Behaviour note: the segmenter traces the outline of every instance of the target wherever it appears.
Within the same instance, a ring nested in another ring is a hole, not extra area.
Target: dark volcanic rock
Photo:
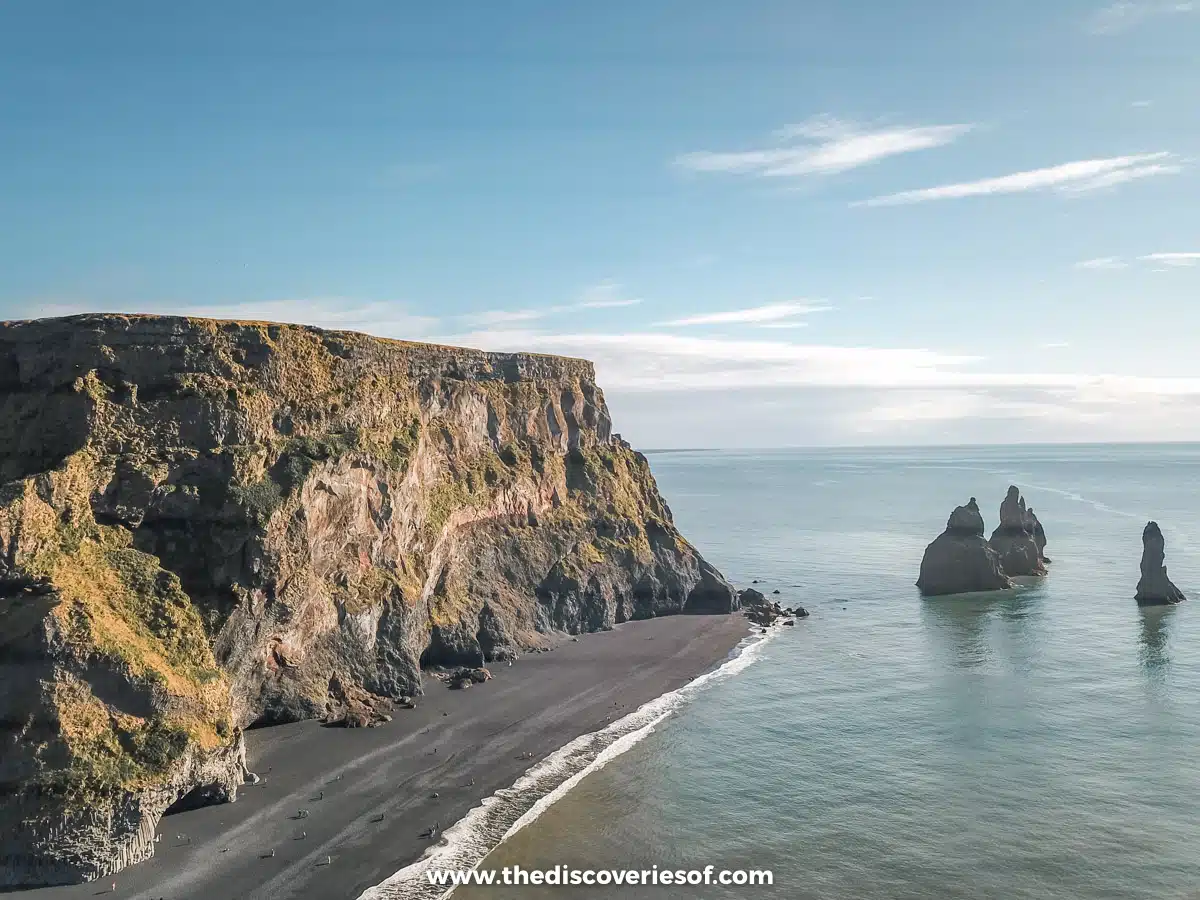
[[[588,361],[533,354],[487,353],[292,325],[149,316],[88,315],[0,324],[0,791],[0,888],[74,882],[107,876],[154,854],[153,834],[164,811],[181,800],[232,800],[243,775],[242,728],[310,718],[352,727],[386,722],[390,705],[421,694],[422,667],[479,666],[545,645],[545,634],[601,631],[623,621],[689,612],[729,612],[739,605],[734,589],[679,533],[643,456],[612,432],[608,407]]]
[[[766,597],[756,589],[750,588],[740,591],[738,596],[741,606],[746,608],[763,606],[769,604]]]
[[[1027,509],[1018,487],[1010,486],[1000,509],[1000,523],[992,535],[990,543],[998,555],[1004,572],[1010,576],[1024,576],[1043,575],[1046,571],[1042,562],[1041,553],[1031,529]]]
[[[1157,522],[1151,521],[1146,526],[1143,532],[1143,553],[1140,566],[1141,574],[1135,598],[1140,605],[1162,605],[1178,603],[1186,599],[1184,594],[1168,579],[1164,563],[1165,557],[1165,540]]]
[[[1012,582],[1001,569],[999,556],[984,537],[984,523],[976,500],[972,497],[967,505],[956,508],[949,517],[945,531],[927,547],[923,556],[917,585],[923,594],[929,596],[999,590],[1012,587]]]
[[[1045,555],[1045,549],[1047,541],[1045,531],[1043,525],[1037,517],[1032,507],[1028,507],[1026,511],[1026,527],[1033,536],[1042,563],[1048,564],[1053,561]]]

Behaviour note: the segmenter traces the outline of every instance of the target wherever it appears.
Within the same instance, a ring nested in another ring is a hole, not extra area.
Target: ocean
[[[585,896],[591,898],[997,898],[1200,898],[1200,579],[1200,445],[654,452],[651,467],[683,533],[739,587],[751,585],[811,611],[809,618],[748,643],[726,668],[551,759],[491,812],[510,810],[485,828],[478,815],[447,842],[459,860],[476,857],[507,832],[480,868],[681,869],[771,869],[772,886],[467,887],[453,893],[460,900]],[[1010,592],[922,600],[914,586],[923,549],[942,530],[953,507],[977,496],[990,533],[1008,484],[1017,484],[1046,527],[1051,574]],[[1166,534],[1168,573],[1192,600],[1173,608],[1139,609],[1133,601],[1144,524],[1157,519]]]

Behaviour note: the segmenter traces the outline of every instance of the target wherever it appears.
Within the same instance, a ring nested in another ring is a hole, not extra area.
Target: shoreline
[[[152,859],[104,879],[85,884],[20,891],[21,896],[45,900],[102,896],[176,900],[285,900],[353,900],[418,861],[431,844],[418,835],[437,821],[444,830],[575,740],[606,728],[650,701],[673,692],[723,663],[752,631],[745,617],[733,615],[677,615],[629,623],[558,644],[553,650],[490,666],[495,678],[466,691],[451,691],[435,678],[426,677],[426,693],[415,710],[396,710],[394,721],[375,729],[326,728],[311,720],[247,732],[248,763],[263,781],[241,788],[237,802],[171,815],[160,823],[161,840]]]

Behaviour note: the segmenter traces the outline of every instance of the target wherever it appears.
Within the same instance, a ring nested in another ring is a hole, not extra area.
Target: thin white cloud
[[[1160,175],[1173,175],[1183,172],[1183,166],[1177,163],[1155,163],[1144,165],[1137,165],[1119,169],[1105,173],[1087,181],[1065,184],[1059,189],[1067,193],[1085,193],[1111,187],[1138,179]]]
[[[1084,27],[1087,32],[1096,35],[1111,35],[1124,32],[1152,18],[1194,12],[1198,8],[1194,2],[1180,2],[1180,0],[1167,0],[1167,2],[1149,2],[1149,0],[1119,0],[1096,10],[1085,20]]]
[[[495,330],[452,335],[442,341],[487,349],[510,351],[529,350],[590,358],[597,363],[603,384],[635,390],[680,390],[722,387],[733,388],[760,385],[885,385],[937,381],[941,370],[976,362],[978,357],[944,354],[922,349],[892,349],[792,344],[781,340],[739,340],[655,332],[557,334],[525,330]]]
[[[1200,252],[1161,252],[1144,255],[1137,258],[1141,260],[1174,268],[1195,266],[1200,263]]]
[[[534,351],[588,358],[595,362],[601,383],[608,389],[632,393],[663,392],[762,390],[786,387],[893,390],[955,390],[973,392],[1022,391],[1048,403],[1095,410],[1110,405],[1166,402],[1171,398],[1200,402],[1200,377],[1149,377],[1078,373],[1016,372],[984,369],[984,358],[925,349],[835,346],[792,343],[780,340],[740,340],[653,332],[556,334],[534,331],[477,331],[445,337],[442,342],[502,351]]]
[[[944,146],[958,139],[973,127],[968,124],[917,126],[862,125],[822,115],[797,125],[786,126],[777,133],[778,145],[762,149],[727,152],[698,151],[678,156],[675,165],[694,172],[739,174],[766,177],[792,177],[836,174],[897,155]]]
[[[591,308],[612,308],[633,306],[643,302],[638,298],[623,297],[620,284],[605,281],[590,287],[583,291],[577,303],[572,306],[568,305],[565,309],[578,308],[584,309]]]
[[[496,310],[467,314],[459,317],[472,326],[485,326],[532,321],[569,312],[594,309],[630,307],[642,303],[641,299],[624,296],[621,291],[621,285],[610,281],[605,281],[585,289],[573,303],[518,310]]]
[[[561,307],[548,307],[550,308],[515,310],[495,310],[465,315],[463,319],[474,325],[493,325],[536,320],[552,314],[558,311]]]
[[[911,426],[915,424],[933,422],[947,422],[966,419],[1010,419],[1054,417],[1061,419],[1066,414],[1071,416],[1072,410],[1060,403],[1031,400],[1013,400],[984,391],[939,390],[922,392],[890,392],[876,405],[859,414],[857,424],[860,431],[870,433],[880,430],[880,426]],[[1095,413],[1076,413],[1073,417],[1095,417]]]
[[[801,315],[830,310],[830,306],[800,302],[786,302],[766,305],[750,308],[697,315],[664,322],[659,324],[671,326],[694,326],[736,324],[747,324],[762,327],[797,327],[805,323],[791,321]]]
[[[1117,270],[1126,269],[1137,263],[1146,264],[1151,272],[1163,273],[1182,268],[1189,268],[1200,265],[1200,252],[1158,252],[1137,256],[1132,263],[1118,257],[1100,257],[1075,263],[1075,268],[1094,270]]]
[[[1077,193],[1095,190],[1135,178],[1161,174],[1174,174],[1182,170],[1180,165],[1167,162],[1175,157],[1167,151],[1117,157],[1077,161],[1046,168],[1025,171],[1003,176],[889,194],[852,204],[858,206],[894,206],[939,200],[1046,190],[1067,191]]]
[[[1074,267],[1079,269],[1098,270],[1118,270],[1128,268],[1128,263],[1118,257],[1108,256],[1110,257],[1099,257],[1086,260],[1075,263]]]
[[[1045,342],[1038,345],[1039,349],[1047,350],[1056,349],[1063,349],[1071,346],[1069,342],[1065,341],[1053,341],[1049,342]]]

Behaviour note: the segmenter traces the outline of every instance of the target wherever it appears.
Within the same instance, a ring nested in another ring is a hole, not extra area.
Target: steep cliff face
[[[1027,507],[1018,487],[1011,484],[1000,508],[1000,521],[990,540],[990,544],[999,556],[1005,573],[1010,576],[1030,576],[1047,574],[1041,550],[1045,544],[1044,530]],[[1035,533],[1041,530],[1041,544]]]
[[[966,505],[957,507],[952,511],[944,531],[926,548],[922,558],[917,586],[924,596],[934,596],[1008,589],[1014,585],[1001,566],[1000,557],[984,537],[985,525],[976,498],[972,497]]]
[[[151,854],[156,819],[179,800],[233,800],[244,771],[240,730],[252,724],[328,716],[352,702],[374,707],[419,691],[422,665],[483,662],[538,645],[547,631],[593,631],[630,619],[690,611],[729,612],[738,605],[732,588],[677,532],[643,456],[616,437],[590,362],[532,355],[486,353],[286,325],[101,315],[0,324],[0,812],[0,885],[50,883],[100,877]]]

